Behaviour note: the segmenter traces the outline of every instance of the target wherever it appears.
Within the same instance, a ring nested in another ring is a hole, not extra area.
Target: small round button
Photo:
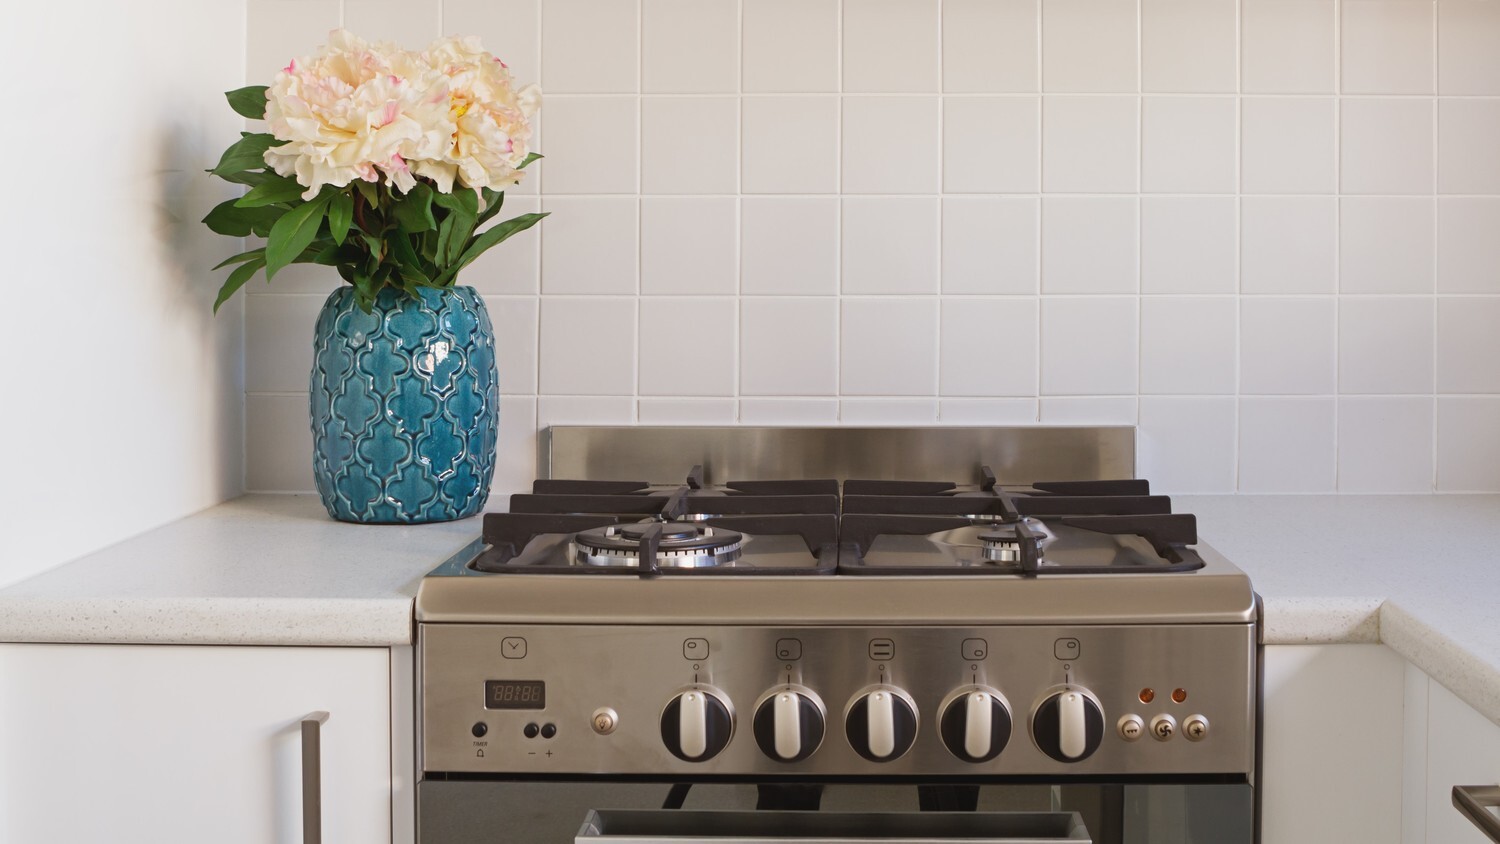
[[[486,723],[482,722],[476,722],[471,729],[471,734],[477,738],[485,736],[488,731],[488,727]]]
[[[1117,724],[1117,729],[1121,738],[1127,741],[1136,741],[1143,735],[1145,728],[1144,721],[1138,716],[1131,713],[1122,717]]]
[[[616,729],[618,722],[618,715],[612,708],[602,707],[593,713],[591,724],[594,731],[601,735],[608,735]]]
[[[553,738],[557,732],[557,727],[551,723],[547,723],[542,726],[540,732],[541,736],[545,739]]]
[[[528,738],[535,738],[541,730],[538,725],[534,723],[528,723],[523,730],[524,735]]]
[[[1175,735],[1177,727],[1175,719],[1169,715],[1164,714],[1154,717],[1151,723],[1151,732],[1154,738],[1160,741],[1166,741],[1170,739]]]
[[[1205,716],[1195,714],[1188,717],[1183,723],[1183,734],[1190,741],[1200,741],[1206,737],[1209,727],[1208,721]]]

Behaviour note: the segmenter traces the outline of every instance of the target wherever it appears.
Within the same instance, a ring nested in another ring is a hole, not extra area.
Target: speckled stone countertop
[[[419,578],[479,535],[479,519],[417,527],[361,527],[332,522],[314,496],[248,495],[0,590],[0,641],[365,646],[405,645],[412,640],[412,602]],[[1384,642],[1496,722],[1500,717],[1500,495],[1474,496],[1180,496],[1173,509],[1198,514],[1200,537],[1249,573],[1265,605],[1266,642],[1273,644]]]

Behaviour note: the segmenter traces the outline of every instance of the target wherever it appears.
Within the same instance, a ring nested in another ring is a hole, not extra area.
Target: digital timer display
[[[543,709],[545,705],[545,682],[528,680],[491,680],[485,682],[485,709]]]

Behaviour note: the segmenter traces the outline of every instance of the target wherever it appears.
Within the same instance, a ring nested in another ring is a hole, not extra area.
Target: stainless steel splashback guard
[[[565,479],[638,480],[658,484],[678,484],[694,463],[704,465],[706,482],[814,478],[978,482],[977,466],[989,464],[1001,483],[1020,484],[1035,482],[1135,478],[1135,429],[1130,427],[925,427],[921,428],[799,427],[767,427],[553,426],[543,433],[539,465],[544,477]]]

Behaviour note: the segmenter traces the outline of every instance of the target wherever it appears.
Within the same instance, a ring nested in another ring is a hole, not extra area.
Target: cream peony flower
[[[343,188],[356,179],[377,183],[382,175],[402,193],[411,189],[419,176],[431,179],[440,191],[450,193],[457,185],[476,190],[486,187],[501,190],[520,181],[522,171],[517,169],[529,153],[530,119],[541,103],[536,86],[517,89],[505,64],[485,51],[476,37],[439,39],[419,54],[386,44],[372,45],[340,29],[317,57],[295,60],[277,76],[268,92],[266,116],[271,134],[285,143],[265,152],[266,165],[308,187],[302,198],[311,200],[325,184]]]

